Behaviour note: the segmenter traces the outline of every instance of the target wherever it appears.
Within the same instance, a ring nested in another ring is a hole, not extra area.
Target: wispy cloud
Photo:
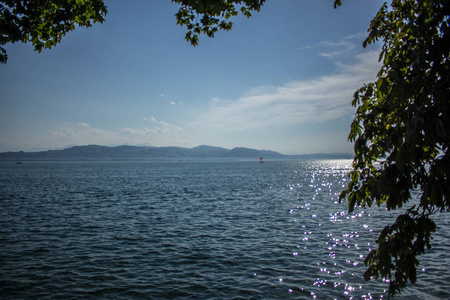
[[[185,130],[175,125],[161,120],[157,120],[154,116],[150,116],[149,120],[153,123],[154,123],[158,125],[153,128],[164,131],[178,131],[182,132]]]
[[[48,130],[47,134],[44,138],[46,144],[50,147],[57,148],[69,145],[78,145],[95,144],[106,145],[135,144],[150,143],[156,145],[169,145],[170,143],[177,144],[176,138],[184,132],[184,129],[173,124],[161,120],[157,120],[153,115],[149,117],[142,117],[142,120],[148,124],[137,127],[128,127],[122,128],[116,131],[106,130],[93,127],[86,123],[80,123],[75,126],[68,126],[53,130]]]
[[[167,123],[163,121],[160,121],[158,126],[150,127],[146,127],[130,128],[128,127],[121,129],[121,132],[132,135],[137,136],[150,136],[163,134],[170,133],[175,133],[184,132],[184,129],[181,128],[177,126]]]
[[[254,88],[246,95],[235,100],[221,101],[214,99],[209,110],[201,115],[196,122],[198,126],[202,124],[210,129],[227,131],[242,130],[267,126],[282,126],[324,122],[334,120],[341,119],[345,116],[352,113],[353,109],[350,105],[354,91],[365,83],[372,82],[379,67],[377,60],[379,52],[367,52],[357,56],[355,64],[337,64],[339,71],[332,75],[323,76],[312,80],[300,81],[294,81],[281,86],[268,87],[266,86]]]
[[[74,130],[70,128],[64,127],[63,127],[56,130],[48,130],[50,131],[46,132],[52,136],[60,138],[66,138],[71,136],[74,134]]]
[[[151,126],[142,126],[135,128],[130,128],[128,127],[121,129],[121,132],[127,134],[134,136],[140,136],[155,137],[155,135],[174,134],[184,132],[184,129],[173,124],[160,120],[156,119],[153,115],[149,117],[143,117],[143,121],[149,121],[151,124]]]
[[[113,143],[117,143],[118,140],[120,140],[120,136],[117,132],[113,132],[97,128],[77,126],[72,128],[69,127],[65,127],[54,130],[47,131],[47,135],[42,138],[45,140],[46,144],[55,148],[62,147],[69,145],[76,145],[97,144],[108,145]]]
[[[356,49],[361,47],[362,42],[367,35],[367,33],[359,33],[357,34],[349,35],[341,38],[337,40],[323,41],[310,45],[308,45],[295,49],[295,51],[309,50],[313,50],[313,49],[317,51],[317,55],[327,57],[331,57],[329,58],[340,56],[353,51]]]

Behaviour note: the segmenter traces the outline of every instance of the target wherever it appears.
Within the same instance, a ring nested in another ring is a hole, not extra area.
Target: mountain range
[[[75,146],[65,149],[34,152],[6,152],[0,153],[0,161],[53,160],[188,160],[211,159],[258,159],[262,157],[269,159],[344,159],[353,158],[352,154],[342,153],[322,154],[322,153],[303,155],[285,155],[274,151],[266,150],[259,150],[240,147],[229,149],[204,145],[192,148],[174,147],[123,146],[112,147],[95,145],[88,145],[84,146]]]

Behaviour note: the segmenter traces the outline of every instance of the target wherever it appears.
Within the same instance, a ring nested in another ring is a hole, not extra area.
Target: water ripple
[[[358,210],[348,215],[346,205],[337,203],[339,194],[346,182],[350,161],[317,161],[269,162],[263,164],[248,162],[198,162],[176,163],[132,162],[31,162],[20,165],[0,163],[0,292],[2,299],[112,298],[117,299],[294,299],[301,298],[377,299],[385,296],[386,282],[380,281],[366,283],[363,279],[364,257],[375,244],[376,233],[396,216],[381,209]],[[450,277],[446,268],[450,221],[445,214],[438,218],[438,228],[432,249],[423,257],[418,283],[404,291],[399,298],[417,299],[450,298],[446,287]]]

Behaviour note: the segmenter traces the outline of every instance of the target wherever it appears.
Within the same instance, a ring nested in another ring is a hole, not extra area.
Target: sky
[[[355,111],[351,104],[354,92],[363,85],[373,81],[380,67],[378,60],[381,43],[362,48],[370,22],[384,1],[372,0],[344,0],[341,7],[333,9],[333,0],[268,0],[259,12],[255,12],[251,18],[240,16],[233,19],[232,31],[218,31],[213,39],[201,35],[198,47],[194,47],[184,40],[187,29],[176,24],[175,14],[180,6],[168,0],[105,0],[108,10],[105,23],[88,28],[79,28],[67,34],[56,47],[37,53],[30,44],[7,44],[8,63],[0,66],[0,152],[13,151],[37,151],[93,144],[109,146],[130,145],[195,147],[201,144],[227,148],[244,147],[277,151],[284,154],[353,152],[353,146],[347,139]]]

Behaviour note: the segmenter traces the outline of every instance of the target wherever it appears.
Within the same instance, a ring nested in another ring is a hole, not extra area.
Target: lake
[[[351,165],[351,160],[300,161],[267,161],[262,164],[258,161],[170,162],[25,162],[21,165],[10,162],[0,162],[0,294],[2,299],[308,299],[375,299],[386,298],[387,283],[382,280],[367,282],[363,279],[365,254],[374,247],[379,231],[395,219],[395,214],[376,207],[356,210],[348,215],[346,203],[338,204],[338,197],[345,185]],[[433,248],[420,258],[418,282],[403,291],[396,299],[450,299],[449,280],[450,219],[446,213],[435,217],[438,228],[433,241]]]

